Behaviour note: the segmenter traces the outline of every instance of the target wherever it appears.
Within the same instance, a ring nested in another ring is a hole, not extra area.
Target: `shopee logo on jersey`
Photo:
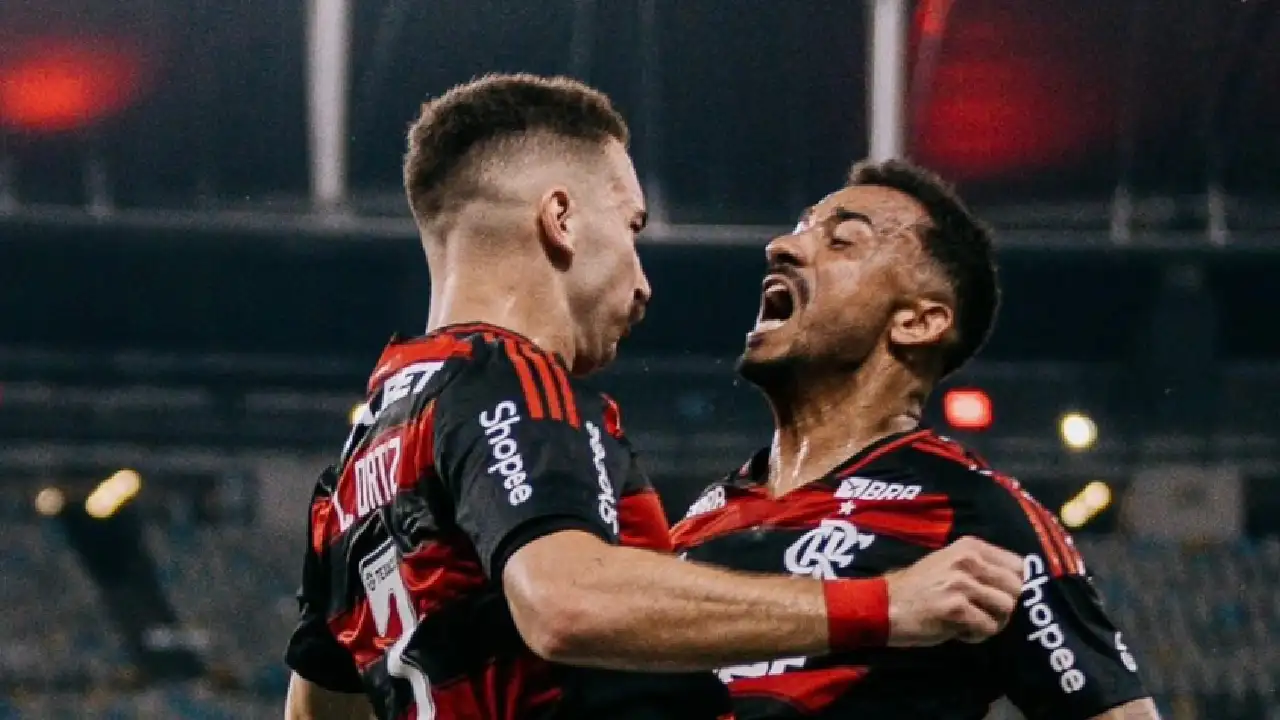
[[[606,452],[601,437],[601,430],[593,423],[588,421],[584,425],[589,437],[589,444],[592,451],[593,462],[597,477],[599,491],[598,500],[598,511],[603,521],[610,526],[616,535],[619,531],[616,503],[613,487],[609,477],[605,462]]]
[[[517,406],[513,401],[502,401],[490,411],[480,412],[479,423],[483,427],[487,442],[490,447],[493,462],[487,469],[489,474],[500,476],[503,481],[503,487],[509,491],[508,500],[511,505],[516,506],[528,500],[534,490],[526,483],[527,479],[524,460],[519,451],[518,445],[513,436],[513,427],[521,420]]]
[[[1027,641],[1036,643],[1048,652],[1048,663],[1052,671],[1058,676],[1059,684],[1064,693],[1069,694],[1082,690],[1086,683],[1086,677],[1080,669],[1075,667],[1076,659],[1073,651],[1065,645],[1066,637],[1049,604],[1045,586],[1050,580],[1044,560],[1039,555],[1031,554],[1024,558],[1024,584],[1022,590],[1021,604],[1034,630],[1027,635]]]

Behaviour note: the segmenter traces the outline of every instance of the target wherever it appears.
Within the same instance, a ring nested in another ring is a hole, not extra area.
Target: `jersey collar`
[[[442,326],[426,333],[426,337],[447,334],[455,336],[462,336],[479,334],[484,335],[489,335],[499,338],[510,339],[522,344],[537,347],[533,340],[522,334],[508,328],[485,322],[462,322]]]
[[[879,458],[899,448],[910,445],[920,439],[932,435],[932,430],[922,424],[913,430],[890,434],[878,439],[843,461],[825,475],[806,483],[802,487],[823,486],[837,488],[843,479],[862,469]],[[759,491],[764,489],[768,479],[768,471],[771,448],[767,446],[757,451],[742,467],[727,478],[725,484],[742,490]]]
[[[522,345],[537,349],[553,359],[567,371],[571,369],[560,354],[545,351],[527,336],[505,327],[485,322],[477,321],[448,324],[437,328],[417,337],[405,338],[398,333],[392,336],[389,345],[394,345],[424,340],[445,335],[456,337],[463,337],[473,335],[482,335],[488,338],[510,340]]]

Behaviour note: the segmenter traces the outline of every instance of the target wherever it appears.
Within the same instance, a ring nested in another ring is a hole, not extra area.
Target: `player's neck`
[[[535,267],[508,259],[491,263],[453,262],[446,272],[432,273],[441,280],[432,282],[428,331],[455,324],[480,322],[501,327],[529,338],[542,350],[559,355],[568,366],[572,367],[575,354],[574,328],[566,303],[557,291],[558,285],[553,278],[541,278]]]
[[[864,365],[855,371],[826,374],[808,373],[784,393],[775,393],[770,398],[775,417],[775,432],[770,457],[769,486],[773,496],[779,496],[822,477],[849,458],[883,437],[918,427],[927,390],[917,378],[899,364]]]

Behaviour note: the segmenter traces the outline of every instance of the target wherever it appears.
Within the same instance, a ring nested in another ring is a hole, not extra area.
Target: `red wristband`
[[[884,578],[828,580],[824,582],[824,594],[827,611],[829,638],[828,643],[832,652],[884,646],[888,643],[890,629],[888,588]]]

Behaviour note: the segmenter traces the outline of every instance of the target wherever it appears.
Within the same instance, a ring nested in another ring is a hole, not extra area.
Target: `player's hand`
[[[998,633],[1007,624],[1021,593],[1022,581],[1022,560],[1019,556],[972,537],[964,537],[949,546],[930,554],[908,568],[888,574],[890,630],[889,645],[895,647],[931,646],[955,639],[971,643],[981,642]]]

